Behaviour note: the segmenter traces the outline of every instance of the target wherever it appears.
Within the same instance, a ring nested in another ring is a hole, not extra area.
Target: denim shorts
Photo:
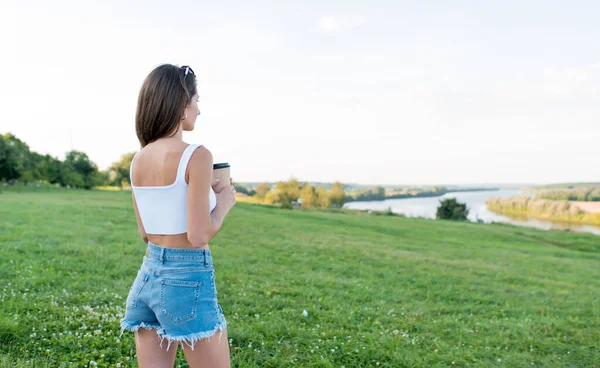
[[[167,351],[173,341],[185,343],[193,349],[195,342],[200,339],[209,338],[219,331],[226,329],[226,321],[217,299],[214,268],[210,250],[183,248],[170,248],[148,243],[148,256],[144,256],[143,262],[131,287],[127,298],[125,315],[120,322],[122,336],[124,330],[137,331],[140,327],[156,330],[162,344],[163,338],[168,340]]]

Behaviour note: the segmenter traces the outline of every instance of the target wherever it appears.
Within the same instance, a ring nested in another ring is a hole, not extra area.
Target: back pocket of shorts
[[[161,312],[174,322],[183,322],[195,318],[200,291],[201,282],[170,279],[163,279],[161,282]]]

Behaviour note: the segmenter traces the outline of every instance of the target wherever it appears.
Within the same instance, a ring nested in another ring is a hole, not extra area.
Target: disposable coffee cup
[[[220,178],[220,182],[214,188],[215,192],[219,192],[226,187],[230,185],[230,165],[227,163],[215,163],[213,166],[213,181]]]

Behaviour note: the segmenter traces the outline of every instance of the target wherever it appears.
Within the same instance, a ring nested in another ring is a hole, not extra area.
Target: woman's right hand
[[[218,193],[215,191],[217,199],[217,206],[223,206],[227,213],[234,206],[236,202],[235,195],[236,191],[233,185],[229,185],[223,189]],[[219,184],[219,179],[216,179],[212,184],[213,188]]]

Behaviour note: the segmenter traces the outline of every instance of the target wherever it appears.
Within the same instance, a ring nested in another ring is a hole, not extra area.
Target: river
[[[496,222],[506,223],[521,226],[532,227],[545,230],[568,230],[576,232],[592,233],[600,236],[600,227],[588,225],[581,225],[546,221],[530,218],[512,218],[495,213],[487,209],[485,201],[490,197],[495,197],[506,198],[517,195],[524,195],[518,190],[513,190],[501,189],[503,190],[491,191],[463,192],[451,192],[442,196],[434,197],[424,197],[404,199],[393,199],[381,201],[357,202],[350,202],[345,204],[343,208],[363,210],[386,210],[391,207],[392,212],[405,215],[411,217],[435,218],[437,208],[441,199],[452,197],[456,198],[459,202],[466,203],[470,211],[468,219],[475,222],[478,218],[485,223]]]

